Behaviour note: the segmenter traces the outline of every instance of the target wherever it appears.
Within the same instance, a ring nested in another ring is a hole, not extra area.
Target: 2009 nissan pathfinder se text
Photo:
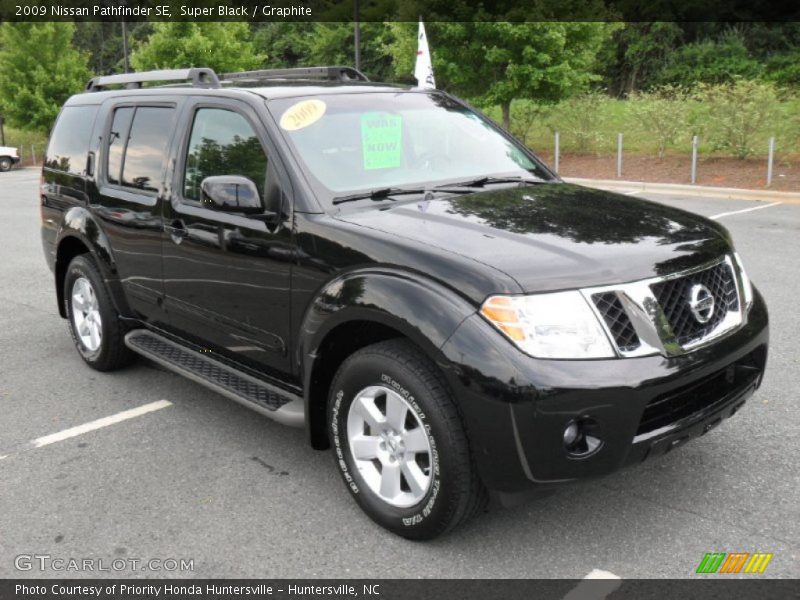
[[[700,216],[646,201],[564,183],[521,144],[458,99],[444,92],[372,83],[348,66],[221,74],[199,68],[99,77],[65,104],[52,133],[41,185],[42,235],[46,257],[54,273],[59,311],[68,321],[77,351],[90,366],[103,372],[124,366],[138,353],[287,425],[304,426],[314,449],[333,448],[336,466],[354,499],[373,520],[401,536],[426,540],[449,530],[483,509],[491,496],[501,503],[563,483],[604,474],[670,450],[734,414],[761,383],[767,356],[768,322],[766,303],[750,283],[725,227]]]

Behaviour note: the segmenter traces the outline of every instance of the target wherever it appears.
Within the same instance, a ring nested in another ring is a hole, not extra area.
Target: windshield
[[[521,147],[505,138],[488,121],[440,93],[389,92],[332,95],[270,100],[269,107],[298,159],[304,166],[318,192],[330,199],[346,194],[383,188],[431,187],[446,183],[455,183],[488,176],[508,176],[549,180],[553,177]]]

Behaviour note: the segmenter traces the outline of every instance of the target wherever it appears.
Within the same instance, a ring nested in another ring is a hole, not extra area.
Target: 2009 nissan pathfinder
[[[336,465],[355,500],[373,520],[399,535],[422,540],[443,533],[482,509],[491,493],[499,499],[612,471],[667,451],[733,415],[760,384],[767,356],[768,320],[765,302],[750,282],[725,228],[711,220],[654,203],[564,183],[521,144],[461,101],[444,92],[369,83],[359,71],[343,66],[217,75],[207,68],[98,77],[64,105],[50,140],[41,186],[42,239],[54,277],[59,309],[85,362],[99,371],[120,368],[138,353],[283,423],[305,427],[313,448],[333,447]]]

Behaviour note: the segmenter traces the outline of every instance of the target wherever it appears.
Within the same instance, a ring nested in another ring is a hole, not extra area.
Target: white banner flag
[[[428,42],[423,22],[420,19],[418,38],[418,47],[414,75],[417,80],[419,87],[432,89],[436,88]]]

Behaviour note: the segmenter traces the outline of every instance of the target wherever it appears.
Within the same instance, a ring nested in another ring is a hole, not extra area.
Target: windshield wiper
[[[519,176],[496,177],[484,176],[475,179],[458,182],[454,182],[433,188],[434,189],[439,189],[447,187],[483,187],[487,184],[504,183],[519,183],[532,184],[545,183],[545,180]]]
[[[347,202],[363,199],[369,199],[377,201],[389,198],[391,201],[391,196],[399,195],[420,194],[427,192],[426,188],[380,188],[366,192],[337,197],[333,199],[332,203],[336,205]]]
[[[403,195],[420,194],[433,191],[457,194],[468,193],[463,189],[448,189],[453,186],[447,185],[431,188],[381,188],[361,193],[337,197],[332,200],[332,204],[337,205],[342,203],[364,199],[370,199],[374,201],[378,201],[386,199],[393,200],[391,196]],[[461,184],[456,184],[456,188],[463,187]]]

